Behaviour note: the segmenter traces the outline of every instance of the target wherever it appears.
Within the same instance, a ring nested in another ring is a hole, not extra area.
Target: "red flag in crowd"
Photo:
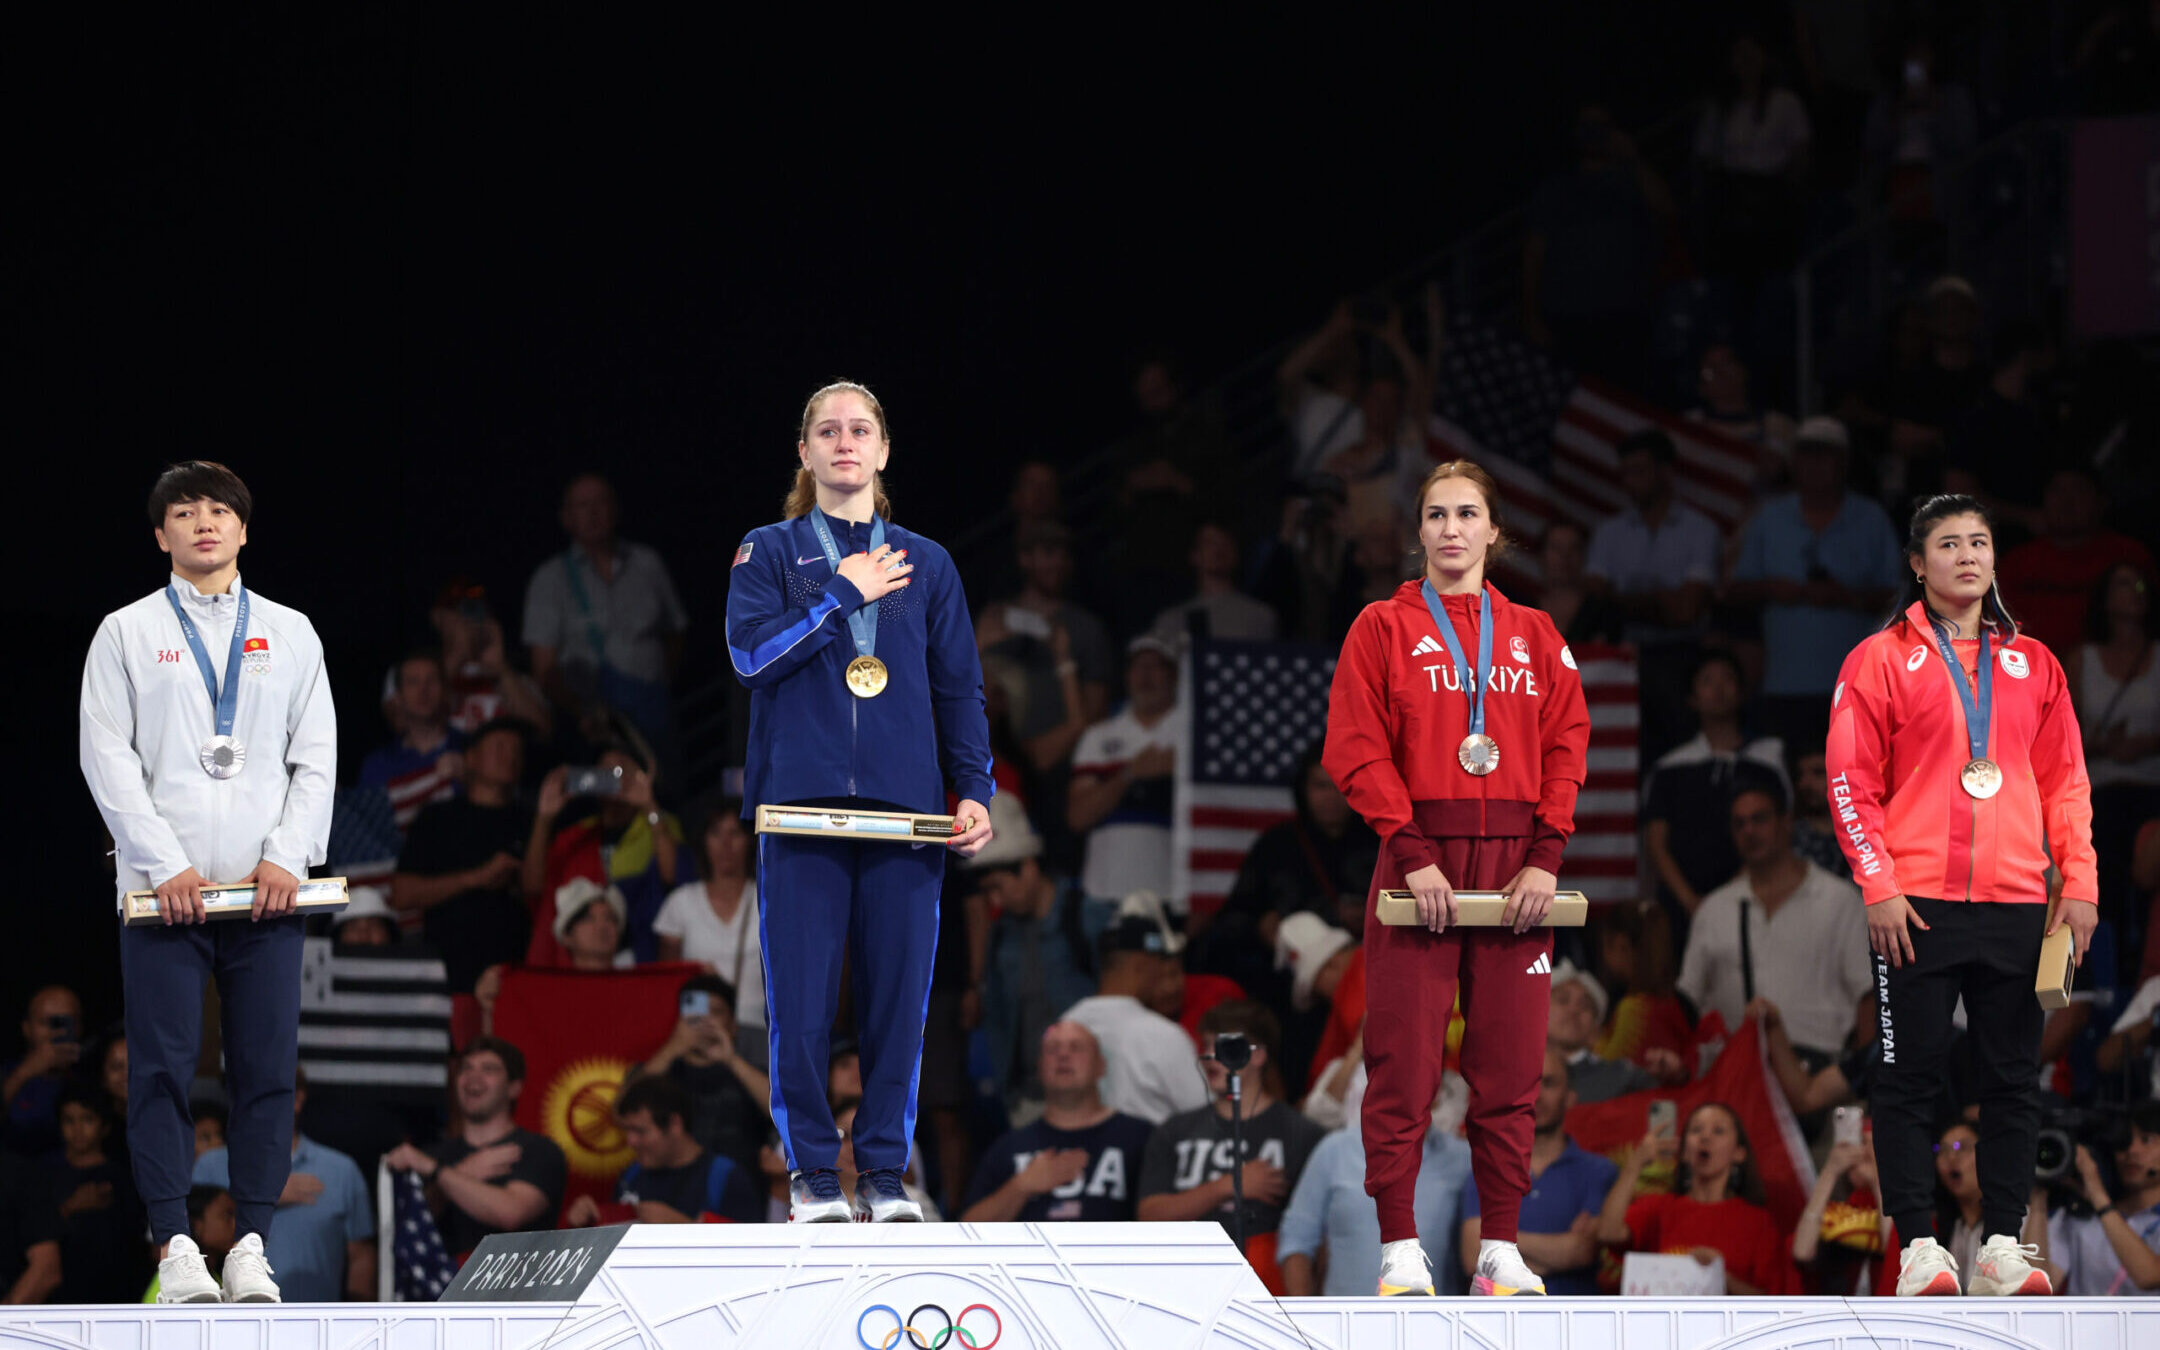
[[[1769,1211],[1782,1233],[1792,1233],[1815,1181],[1814,1166],[1799,1127],[1769,1068],[1758,1023],[1749,1020],[1732,1036],[1708,1071],[1694,1081],[1673,1089],[1657,1088],[1575,1108],[1567,1117],[1567,1132],[1581,1148],[1619,1160],[1647,1133],[1649,1104],[1657,1100],[1674,1100],[1682,1128],[1689,1114],[1704,1102],[1722,1102],[1735,1112],[1749,1140],[1749,1160],[1762,1180]]]
[[[701,968],[674,962],[603,973],[514,967],[505,972],[494,1012],[494,1034],[518,1047],[526,1058],[527,1076],[515,1110],[519,1127],[548,1136],[563,1150],[568,1166],[564,1208],[579,1194],[610,1202],[614,1181],[633,1157],[613,1117],[613,1105],[626,1071],[648,1058],[667,1039],[677,1019],[679,986]]]

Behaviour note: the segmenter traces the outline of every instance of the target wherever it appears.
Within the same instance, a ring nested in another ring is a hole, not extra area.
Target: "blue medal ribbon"
[[[166,596],[181,626],[185,639],[195,659],[214,708],[217,737],[231,737],[236,718],[239,677],[249,623],[249,596],[237,583],[237,613],[222,690],[204,644],[195,626],[185,613],[182,604],[170,585],[166,589]]]
[[[862,606],[848,616],[847,622],[857,653],[862,656],[873,656],[878,622],[878,605],[873,602]],[[841,557],[831,531],[825,522],[822,510],[814,506],[809,514],[814,531],[830,567],[837,575]],[[883,519],[873,513],[869,550],[873,555],[886,539]]]
[[[1423,597],[1456,667],[1459,685],[1471,700],[1469,734],[1482,736],[1485,726],[1485,700],[1492,663],[1492,610],[1489,591],[1481,591],[1479,652],[1474,686],[1467,663],[1464,648],[1437,592],[1428,579],[1421,584]]]
[[[1971,760],[1981,760],[1987,757],[1992,698],[1992,668],[1988,627],[1983,623],[1980,634],[1977,672],[1978,686],[1977,697],[1955,652],[1945,625],[1931,611],[1928,615],[1938,654],[1947,666],[1963,705]]]

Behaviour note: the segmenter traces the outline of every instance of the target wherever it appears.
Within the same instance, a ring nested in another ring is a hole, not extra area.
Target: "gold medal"
[[[1458,760],[1462,768],[1473,775],[1482,776],[1492,773],[1498,766],[1500,754],[1497,744],[1490,736],[1480,733],[1473,733],[1463,740],[1458,749]]]
[[[845,671],[845,682],[850,692],[858,698],[872,698],[882,693],[887,686],[889,678],[888,670],[884,663],[874,656],[862,655],[850,662]]]
[[[1960,780],[1963,788],[1972,798],[1984,800],[1991,798],[1998,793],[2003,783],[2003,773],[1994,761],[1983,758],[1977,758],[1970,761],[1961,771]]]

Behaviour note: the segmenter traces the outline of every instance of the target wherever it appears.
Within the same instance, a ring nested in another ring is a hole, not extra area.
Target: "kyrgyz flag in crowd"
[[[1694,1081],[1676,1088],[1657,1088],[1575,1108],[1566,1118],[1567,1131],[1581,1148],[1619,1161],[1647,1134],[1650,1103],[1667,1099],[1677,1103],[1677,1131],[1683,1131],[1689,1114],[1703,1102],[1723,1102],[1739,1118],[1749,1144],[1748,1161],[1762,1181],[1768,1207],[1780,1232],[1792,1233],[1815,1180],[1814,1166],[1794,1117],[1768,1065],[1760,1026],[1751,1019],[1729,1038],[1710,1069]]]
[[[627,1070],[649,1058],[667,1038],[676,1023],[680,985],[701,967],[675,962],[600,973],[515,967],[505,971],[493,1018],[494,1034],[520,1048],[527,1061],[527,1077],[515,1109],[518,1126],[548,1136],[563,1150],[568,1166],[564,1207],[580,1194],[610,1202],[614,1182],[633,1157],[614,1118],[613,1105]]]

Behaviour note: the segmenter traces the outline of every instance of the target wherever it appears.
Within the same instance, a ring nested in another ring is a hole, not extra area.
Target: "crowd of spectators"
[[[1530,202],[1518,317],[1521,337],[1760,453],[1746,517],[1729,530],[1687,502],[1675,440],[1653,422],[1617,443],[1609,511],[1553,521],[1497,584],[1549,610],[1569,642],[1621,650],[1640,670],[1642,891],[1561,940],[1520,1245],[1552,1293],[1612,1291],[1626,1252],[1693,1254],[1732,1292],[1879,1293],[1897,1241],[1879,1212],[1867,1131],[1840,1133],[1839,1106],[1863,1110],[1879,1048],[1862,908],[1839,849],[1821,751],[1839,661],[1910,594],[1898,522],[1926,491],[1972,490],[1996,509],[2001,586],[2011,612],[2063,659],[2091,764],[2104,924],[2072,1003],[2049,1018],[2044,1090],[2070,1141],[2063,1168],[2040,1179],[2028,1233],[2070,1292],[2160,1291],[2160,699],[2152,552],[2110,502],[2153,429],[2129,403],[2099,409],[2076,376],[2099,360],[1950,275],[1916,275],[1880,362],[1832,392],[1838,416],[1789,417],[1763,369],[1760,324],[1826,190],[1889,205],[1925,266],[1937,171],[1981,132],[1984,100],[1944,75],[1929,42],[1855,35],[1838,5],[1797,4],[1796,83],[1780,78],[1775,42],[1737,40],[1693,138],[1691,179],[1675,192],[1603,107],[1580,111],[1567,160]],[[967,563],[996,759],[995,842],[949,872],[922,1080],[924,1125],[908,1183],[929,1212],[973,1221],[1220,1219],[1279,1293],[1370,1293],[1379,1265],[1378,1223],[1362,1185],[1363,905],[1379,843],[1309,753],[1294,777],[1295,816],[1258,837],[1220,906],[1193,905],[1175,886],[1173,786],[1191,741],[1179,667],[1195,639],[1338,643],[1354,615],[1416,572],[1409,502],[1439,448],[1429,424],[1451,320],[1438,290],[1347,300],[1278,367],[1278,444],[1248,464],[1214,402],[1164,357],[1134,371],[1135,428],[1113,448],[1110,508],[1068,514],[1061,464],[1020,463],[997,544]],[[455,1045],[399,1104],[341,1082],[302,1086],[292,1176],[268,1241],[287,1298],[374,1297],[373,1172],[416,1175],[452,1255],[493,1232],[612,1221],[785,1220],[786,1171],[769,1114],[758,886],[741,804],[717,783],[689,783],[676,708],[686,615],[661,551],[619,536],[613,487],[587,474],[563,491],[564,550],[536,566],[514,644],[483,588],[453,579],[426,616],[433,638],[383,677],[384,739],[338,796],[330,869],[355,881],[353,907],[316,940],[339,961],[395,953],[432,971],[402,998],[450,1002]],[[0,1067],[0,1287],[11,1301],[139,1299],[151,1269],[125,1155],[126,1041],[90,1033],[74,993],[54,986],[26,1000],[20,1057]],[[613,971],[682,962],[682,1014],[659,1044],[628,1045],[613,1121],[634,1160],[601,1198],[570,1201],[563,1148],[517,1124],[528,1050],[488,1033],[506,969]],[[1797,1229],[1773,1222],[1742,1115],[1708,1101],[1605,1156],[1573,1141],[1571,1115],[1624,1097],[1670,1101],[1753,1027],[1820,1166]],[[1436,1097],[1418,1194],[1419,1230],[1444,1288],[1462,1289],[1480,1237],[1457,1079]],[[1692,266],[1730,298],[1725,321],[1661,379],[1650,329],[1660,287]],[[195,1235],[213,1261],[231,1239],[215,1071],[196,1083]],[[1978,1221],[1970,1099],[1956,1083],[1942,1104],[1940,1238],[1954,1249]],[[853,1055],[836,1039],[830,1090],[844,1132],[861,1086]],[[1238,1155],[1218,1037],[1245,1037]],[[2151,37],[2111,9],[2094,51]],[[2119,80],[2081,47],[2082,80]],[[1875,76],[1873,50],[1897,54],[1894,79]]]

